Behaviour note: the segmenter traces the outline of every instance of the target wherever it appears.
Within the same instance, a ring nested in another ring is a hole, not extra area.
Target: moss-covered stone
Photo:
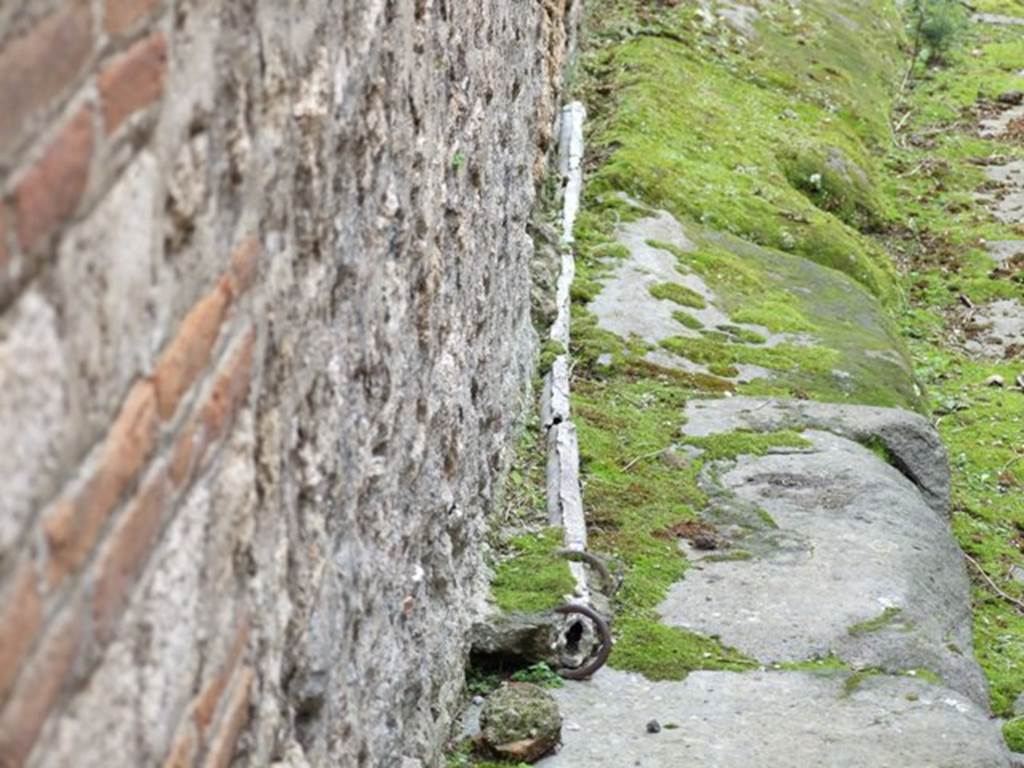
[[[530,683],[510,683],[502,686],[488,696],[481,711],[480,722],[482,739],[489,750],[503,758],[530,763],[534,762],[557,746],[561,737],[562,718],[557,705],[552,695],[540,687]]]

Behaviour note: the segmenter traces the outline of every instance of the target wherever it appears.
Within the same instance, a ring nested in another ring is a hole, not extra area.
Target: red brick
[[[156,441],[158,423],[155,392],[150,381],[141,381],[132,388],[108,434],[98,467],[78,494],[60,501],[44,523],[50,554],[49,579],[51,586],[56,586],[69,574],[77,570],[91,553],[101,531],[111,512],[149,457]]]
[[[0,701],[2,701],[21,668],[24,658],[32,646],[40,628],[42,612],[34,564],[31,560],[26,560],[18,568],[12,579],[13,585],[3,597],[3,603],[0,607]]]
[[[212,737],[203,768],[228,768],[232,760],[239,737],[249,718],[250,690],[254,675],[250,667],[242,667],[236,676],[224,711],[218,724],[216,733]]]
[[[255,337],[255,332],[250,330],[226,363],[220,369],[209,397],[200,413],[201,422],[206,431],[207,443],[223,437],[248,394],[252,371]]]
[[[88,106],[80,110],[45,151],[44,156],[26,173],[15,189],[15,203],[19,241],[24,251],[31,251],[42,245],[76,210],[88,181],[90,163],[94,149],[93,110]]]
[[[228,360],[217,372],[209,392],[187,424],[181,431],[172,450],[169,472],[170,480],[177,489],[186,486],[208,456],[209,448],[223,437],[248,393],[252,370],[255,333],[250,331]]]
[[[39,651],[22,674],[11,699],[0,716],[0,765],[9,768],[22,765],[30,753],[74,666],[82,638],[84,622],[76,607],[71,607],[65,615],[53,623]]]
[[[179,726],[163,764],[163,768],[189,768],[194,765],[194,759],[214,718],[229,684],[237,671],[249,639],[250,625],[247,617],[243,617],[236,630],[234,639],[223,663],[190,704],[188,714]],[[230,706],[226,704],[225,709],[230,710]]]
[[[181,488],[186,485],[191,477],[194,466],[194,460],[200,451],[201,432],[195,420],[183,429],[174,446],[169,469],[169,477],[175,488]]]
[[[176,335],[162,355],[155,370],[154,377],[160,417],[165,420],[173,418],[181,399],[207,364],[216,341],[230,301],[229,291],[222,282],[195,305],[183,321]]]
[[[163,33],[155,33],[132,46],[129,50],[106,65],[99,75],[98,84],[102,102],[106,131],[109,136],[131,115],[155,103],[162,97],[167,67],[167,48]]]
[[[241,244],[233,254],[229,273],[231,290],[233,299],[236,299],[247,291],[254,283],[258,275],[259,263],[261,255],[261,249],[259,241],[256,237],[250,237]]]
[[[128,596],[153,548],[163,519],[167,494],[167,485],[165,475],[161,472],[135,497],[109,538],[100,563],[99,575],[94,596],[94,630],[100,643],[108,642]]]
[[[31,126],[34,118],[68,92],[76,80],[82,75],[93,48],[92,19],[88,0],[73,0],[44,18],[25,34],[9,42],[0,52],[0,154],[10,151]]]
[[[113,37],[121,36],[142,19],[152,14],[161,4],[162,0],[107,0],[104,25],[108,34]]]
[[[194,726],[190,720],[186,720],[179,729],[164,761],[162,768],[192,768],[198,747],[198,741]]]
[[[250,626],[247,618],[243,618],[236,631],[232,645],[228,650],[226,659],[212,679],[208,681],[193,702],[193,719],[198,733],[201,739],[213,720],[226,688],[234,675],[241,661],[249,638]]]
[[[7,238],[6,210],[0,205],[0,278],[1,280],[10,260],[10,255],[8,247]]]

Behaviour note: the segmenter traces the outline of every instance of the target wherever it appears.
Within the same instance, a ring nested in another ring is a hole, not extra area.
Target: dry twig
[[[1001,598],[1012,605],[1024,615],[1024,602],[1014,598],[1001,589],[976,560],[965,552],[964,556],[974,567],[987,583],[992,590]]]

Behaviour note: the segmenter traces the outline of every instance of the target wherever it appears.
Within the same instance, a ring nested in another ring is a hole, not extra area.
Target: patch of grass
[[[705,437],[688,437],[681,439],[684,443],[700,448],[704,453],[702,457],[705,461],[732,459],[742,455],[757,456],[764,455],[774,448],[807,448],[811,446],[810,442],[797,432],[786,430],[771,432],[760,432],[744,430],[717,434]]]
[[[497,605],[503,611],[521,613],[536,613],[550,610],[563,602],[566,595],[571,595],[576,585],[565,560],[554,553],[563,546],[563,533],[561,528],[549,528],[537,533],[520,536],[512,541],[509,548],[509,556],[497,565],[492,583],[492,594]]]
[[[704,327],[703,323],[698,319],[689,313],[681,311],[673,312],[673,318],[679,323],[692,330],[702,330]]]
[[[538,375],[541,377],[545,376],[550,370],[556,359],[567,352],[563,344],[551,339],[547,339],[541,346],[538,364]]]
[[[518,682],[530,683],[547,688],[560,688],[564,686],[564,680],[556,673],[545,662],[541,662],[531,666],[526,669],[518,671],[511,676],[511,680]]]
[[[620,620],[617,627],[617,641],[611,662],[617,668],[639,672],[651,680],[681,680],[691,671],[705,669],[741,671],[757,668],[757,662],[723,645],[717,640],[674,627],[666,626],[656,621],[631,616]]]
[[[697,292],[685,286],[676,283],[667,282],[654,285],[649,289],[651,296],[656,299],[672,301],[680,306],[701,309],[707,306],[705,299]]]
[[[1004,724],[1002,730],[1004,738],[1010,750],[1017,753],[1024,753],[1024,718],[1016,718],[1009,721]]]

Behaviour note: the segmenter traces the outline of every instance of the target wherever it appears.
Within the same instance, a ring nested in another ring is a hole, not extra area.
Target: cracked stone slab
[[[764,431],[810,428],[831,432],[861,442],[875,438],[882,442],[900,470],[917,485],[929,506],[942,514],[948,514],[950,507],[950,474],[947,450],[932,425],[919,415],[900,409],[803,401],[738,397],[725,399],[691,400],[685,408],[686,423],[682,429],[683,435],[702,437],[739,430]]]
[[[779,334],[757,324],[735,322],[716,303],[716,296],[700,275],[682,270],[674,253],[649,244],[653,242],[667,243],[684,252],[693,251],[696,247],[677,220],[666,211],[655,211],[653,215],[618,226],[616,240],[629,250],[628,258],[617,260],[610,275],[602,280],[602,289],[587,308],[595,315],[599,327],[624,339],[637,338],[654,345],[673,337],[700,338],[703,334],[677,321],[675,314],[682,312],[699,321],[705,329],[714,330],[724,326],[736,327],[756,333],[765,339],[764,348],[772,348],[784,342],[800,343],[800,338],[787,334]],[[652,288],[665,282],[686,287],[703,298],[706,304],[703,308],[683,307],[667,299],[655,299],[650,292]],[[657,348],[646,355],[649,361],[662,366],[695,373],[708,373],[708,368]],[[741,383],[769,377],[771,372],[759,366],[737,366],[739,373],[735,379]]]
[[[991,241],[986,244],[986,249],[993,260],[997,265],[1002,266],[1007,264],[1018,256],[1024,255],[1024,240],[1002,240],[1000,241]]]
[[[655,300],[649,290],[660,282],[680,284],[704,294],[700,286],[689,284],[678,270],[676,257],[667,251],[648,245],[647,240],[657,240],[670,243],[685,251],[692,251],[695,246],[672,215],[659,211],[655,216],[628,223],[620,227],[617,233],[617,240],[629,249],[631,255],[617,264],[611,276],[605,281],[601,291],[588,308],[597,317],[599,327],[627,339],[634,336],[653,344],[674,336],[685,335],[698,335],[673,318],[673,313],[681,308],[668,300]]]
[[[835,654],[858,669],[881,668],[892,672],[925,669],[939,675],[949,686],[987,706],[987,686],[973,657],[969,584],[962,557],[946,520],[928,507],[917,489],[906,477],[859,443],[830,433],[808,431],[811,449],[721,462],[711,485],[703,478],[713,504],[706,517],[719,525],[734,550],[752,554],[749,559],[733,560],[708,557],[697,561],[657,609],[664,623],[714,637],[765,664],[796,662]],[[744,506],[768,522],[758,526],[756,516],[741,517]]]
[[[972,310],[970,315],[971,337],[963,346],[970,352],[1000,359],[1008,356],[1013,348],[1024,344],[1024,305],[1015,300],[1003,299]]]
[[[1007,26],[1024,25],[1024,17],[1017,17],[1013,16],[989,13],[978,13],[973,16],[973,21],[984,23]]]
[[[979,126],[979,132],[982,138],[998,138],[1006,135],[1009,130],[1011,124],[1024,118],[1024,104],[1007,109],[1004,109],[992,116],[981,120]]]
[[[1024,222],[1024,161],[1016,161],[1003,165],[990,166],[985,169],[985,173],[989,180],[1003,186],[1003,191],[999,194],[986,193],[979,196],[988,206],[997,220],[1006,224],[1012,224]]]
[[[640,676],[604,669],[592,681],[570,684],[554,693],[565,718],[562,750],[537,764],[545,768],[750,768],[757,765],[784,768],[1009,768],[1012,764],[1001,737],[997,721],[990,720],[985,711],[958,693],[914,679],[882,676],[868,678],[848,692],[845,674],[815,674],[800,672],[693,672],[682,682],[651,683]],[[662,725],[661,733],[647,734],[645,725],[654,718]]]

